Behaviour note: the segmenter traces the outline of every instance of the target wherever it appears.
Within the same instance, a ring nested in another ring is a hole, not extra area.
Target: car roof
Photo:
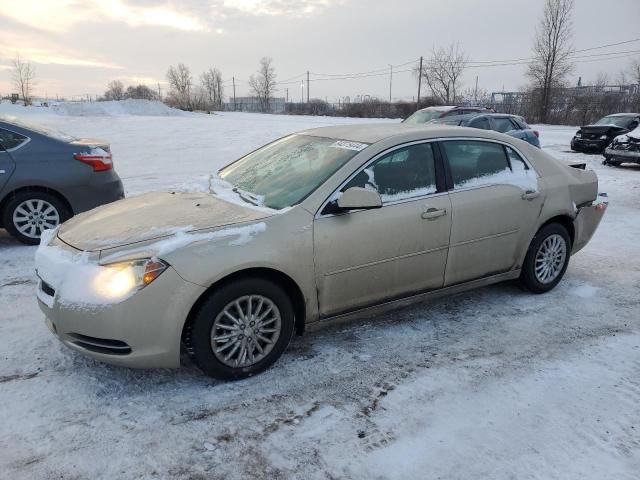
[[[298,134],[303,134],[371,144],[396,138],[400,141],[398,142],[446,137],[456,137],[465,136],[494,139],[503,141],[507,138],[512,138],[501,134],[487,130],[439,124],[415,124],[409,125],[401,123],[379,123],[375,124],[366,124],[344,125],[317,128],[298,132]]]
[[[640,116],[640,113],[636,113],[630,112],[628,113],[618,113],[606,115],[606,117],[614,117],[631,116]]]
[[[479,117],[507,118],[515,118],[524,121],[522,117],[518,115],[501,113],[489,112],[473,112],[465,114],[445,117],[438,119],[431,120],[431,122],[436,123],[442,122],[464,120],[468,120]]]

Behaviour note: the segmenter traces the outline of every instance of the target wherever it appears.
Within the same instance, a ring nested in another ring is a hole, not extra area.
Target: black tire
[[[560,224],[556,223],[551,223],[541,228],[536,234],[532,240],[526,255],[519,280],[521,286],[525,289],[533,293],[539,294],[547,292],[554,288],[560,281],[563,277],[568,266],[572,246],[571,240],[566,228]],[[536,257],[545,240],[554,235],[559,235],[564,241],[565,250],[564,261],[558,274],[553,280],[546,282],[541,282],[536,274],[535,267]]]
[[[56,196],[46,192],[36,191],[22,191],[12,196],[6,204],[2,213],[2,223],[9,233],[20,242],[30,245],[35,245],[40,243],[40,235],[43,228],[44,224],[36,222],[35,236],[30,236],[21,232],[14,220],[14,214],[19,207],[27,201],[31,200],[35,202],[42,201],[53,207],[58,218],[57,224],[62,223],[71,217],[72,213],[64,202]]]
[[[206,300],[201,304],[185,334],[185,342],[189,355],[194,362],[206,375],[223,380],[236,380],[252,376],[269,368],[282,354],[287,347],[293,335],[295,320],[294,311],[291,300],[282,288],[270,281],[259,278],[247,278],[233,281],[212,292]],[[280,333],[271,350],[264,358],[248,366],[236,367],[229,366],[215,356],[211,342],[211,336],[215,320],[231,302],[237,299],[249,295],[262,296],[272,301],[280,312]]]

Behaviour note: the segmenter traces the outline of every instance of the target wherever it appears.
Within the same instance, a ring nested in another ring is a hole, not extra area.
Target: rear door
[[[538,176],[515,150],[508,146],[494,141],[473,139],[443,140],[440,144],[449,169],[448,178],[452,208],[452,226],[449,253],[445,277],[445,286],[451,285],[508,271],[515,267],[521,253],[528,245],[532,237],[543,199],[538,187]]]
[[[14,171],[15,171],[15,162],[10,151],[14,151],[27,141],[28,141],[27,137],[18,134],[4,129],[0,129],[0,193],[2,193]]]
[[[444,182],[444,174],[441,161],[431,143],[422,142],[397,147],[376,157],[358,171],[338,190],[343,191],[354,186],[375,189],[381,196],[383,204],[379,209],[349,211],[340,214],[320,213],[314,222],[314,247],[320,314],[326,317],[419,292],[441,288],[443,284],[451,224],[451,206]]]

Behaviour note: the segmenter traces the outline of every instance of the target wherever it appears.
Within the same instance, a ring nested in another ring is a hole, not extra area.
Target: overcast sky
[[[182,62],[190,67],[196,79],[209,65],[219,68],[228,84],[224,94],[231,95],[231,76],[237,77],[237,96],[248,94],[247,80],[263,56],[272,56],[279,82],[310,71],[312,78],[331,78],[320,74],[341,74],[374,71],[398,64],[393,80],[393,98],[411,99],[416,93],[416,78],[409,72],[400,72],[411,68],[420,55],[428,55],[432,47],[457,42],[472,61],[510,60],[530,57],[535,28],[543,10],[543,0],[231,0],[187,1],[137,0],[0,0],[0,95],[14,91],[9,65],[16,52],[34,63],[38,75],[37,96],[101,94],[110,80],[118,78],[126,84],[143,83],[156,88],[158,83],[166,90],[165,76],[168,65]],[[581,49],[619,42],[640,37],[640,0],[576,0],[574,16],[574,47]],[[339,97],[363,94],[389,98],[389,78],[387,74],[365,78],[311,82],[311,96],[335,101]],[[525,65],[467,69],[463,78],[464,87],[472,87],[478,74],[479,87],[492,91],[517,89],[525,84]],[[621,59],[588,58],[589,62],[577,63],[572,82],[581,76],[586,84],[604,70],[614,80],[621,69],[625,68],[636,55]],[[298,77],[293,83],[279,85],[279,94],[283,96],[288,87],[290,100],[299,100],[301,93]],[[640,51],[640,41],[587,53]]]

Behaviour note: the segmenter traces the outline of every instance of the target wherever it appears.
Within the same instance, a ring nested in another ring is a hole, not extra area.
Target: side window
[[[468,140],[452,141],[441,142],[448,160],[455,188],[460,188],[490,184],[510,180],[511,172],[505,150],[501,144],[489,142]]]
[[[436,185],[435,162],[431,143],[423,143],[401,148],[385,155],[361,171],[344,186],[342,191],[352,187],[371,188],[377,190],[384,202],[392,201],[435,193],[437,189]]]
[[[503,133],[513,130],[516,128],[509,118],[494,118],[493,120],[494,122],[496,131]]]
[[[27,137],[7,130],[0,129],[0,143],[5,150],[10,150],[19,146],[27,141]]]
[[[475,119],[470,122],[469,126],[474,128],[485,129],[490,130],[491,128],[489,121],[485,118],[481,118]]]
[[[507,153],[509,160],[510,165],[513,172],[519,172],[529,170],[528,166],[517,152],[510,147],[506,147]]]

